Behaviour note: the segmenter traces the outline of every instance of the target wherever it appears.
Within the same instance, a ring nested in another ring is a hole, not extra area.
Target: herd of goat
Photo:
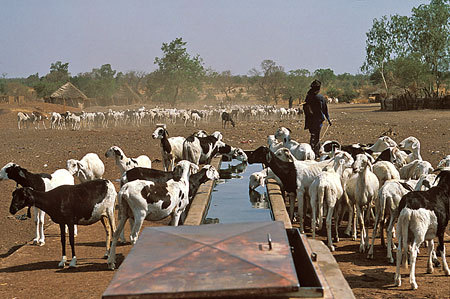
[[[325,218],[328,247],[334,252],[332,228],[333,218],[335,225],[335,243],[339,240],[338,227],[345,214],[349,214],[345,233],[356,240],[358,224],[360,240],[359,252],[367,252],[367,258],[373,258],[374,242],[378,232],[384,246],[384,226],[387,233],[387,258],[390,263],[394,262],[391,250],[396,249],[392,239],[396,233],[398,240],[396,263],[395,285],[401,285],[400,264],[407,265],[406,256],[410,255],[411,270],[410,281],[412,289],[418,288],[415,278],[415,264],[420,245],[426,241],[429,254],[427,272],[431,273],[439,255],[445,275],[450,275],[450,271],[445,258],[444,235],[450,216],[450,155],[441,160],[435,168],[421,157],[419,139],[410,136],[398,144],[388,136],[382,136],[369,145],[360,144],[342,145],[335,141],[325,141],[320,148],[320,157],[316,157],[310,145],[292,140],[289,128],[281,127],[272,135],[268,136],[268,144],[251,151],[246,151],[226,144],[221,133],[217,131],[209,135],[203,129],[188,137],[168,137],[168,132],[165,125],[158,125],[151,138],[159,139],[164,170],[153,169],[149,158],[145,155],[129,159],[119,147],[113,146],[105,152],[105,157],[114,159],[121,174],[119,193],[110,181],[102,179],[105,166],[97,154],[88,152],[81,160],[71,159],[67,161],[67,168],[58,170],[51,174],[34,174],[14,163],[9,163],[0,170],[0,180],[11,179],[23,187],[14,191],[10,209],[12,214],[26,207],[30,218],[30,208],[35,207],[36,233],[35,243],[41,245],[45,243],[43,224],[45,213],[49,214],[52,220],[60,225],[62,248],[62,259],[58,267],[64,267],[67,261],[65,249],[65,236],[67,228],[73,257],[68,267],[76,267],[74,239],[77,224],[88,225],[101,220],[107,234],[105,255],[110,269],[115,269],[115,250],[118,239],[125,241],[123,234],[124,225],[129,219],[131,231],[130,242],[135,243],[144,220],[161,220],[171,215],[171,225],[177,225],[182,222],[183,214],[200,185],[206,181],[218,179],[219,173],[210,163],[212,158],[219,154],[248,163],[263,163],[264,170],[251,174],[248,188],[254,189],[271,178],[277,181],[289,205],[289,218],[298,222],[300,232],[304,232],[305,213],[310,213],[312,237],[316,236],[316,229],[321,229]],[[238,119],[244,114],[233,114],[217,110],[224,123]],[[367,230],[374,217],[374,228],[371,241]],[[118,207],[118,224],[116,229],[114,214],[116,203]],[[164,110],[168,115],[151,120],[170,120],[170,112]],[[440,243],[434,250],[435,236]],[[74,184],[74,177],[78,178],[81,184]],[[145,114],[150,111],[142,109]]]
[[[117,111],[110,109],[104,112],[73,112],[67,111],[63,113],[53,112],[49,115],[36,111],[30,113],[24,112],[18,112],[17,117],[19,129],[30,128],[32,125],[36,130],[42,126],[46,130],[45,122],[52,129],[69,129],[74,130],[123,126],[136,126],[151,125],[157,123],[182,123],[186,126],[191,125],[196,127],[201,123],[206,123],[212,120],[222,119],[225,127],[228,121],[234,126],[236,121],[246,120],[277,119],[293,119],[303,112],[298,108],[278,108],[273,106],[263,105],[255,105],[253,106],[232,106],[227,108],[205,107],[202,109],[155,108],[147,109],[143,107],[133,110],[129,109]]]

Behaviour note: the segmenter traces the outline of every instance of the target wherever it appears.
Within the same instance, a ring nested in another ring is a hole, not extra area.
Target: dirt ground
[[[57,264],[60,259],[59,229],[47,217],[46,244],[42,247],[29,245],[35,234],[35,225],[31,219],[21,220],[9,214],[9,207],[15,183],[11,181],[2,181],[0,185],[0,220],[0,298],[46,298],[53,297],[76,298],[100,297],[115,273],[107,269],[106,261],[101,258],[104,252],[104,232],[100,223],[87,227],[80,227],[76,243],[78,265],[76,269],[58,269]],[[105,178],[113,180],[119,178],[119,172],[113,161],[105,158],[104,153],[111,145],[119,145],[130,158],[145,154],[154,159],[161,159],[159,143],[151,138],[154,124],[141,127],[113,128],[75,131],[71,130],[17,129],[17,111],[39,110],[44,112],[65,111],[66,107],[49,104],[35,103],[25,107],[0,104],[0,167],[9,162],[14,162],[33,172],[52,172],[59,168],[64,168],[67,160],[71,158],[79,159],[88,152],[96,152],[105,164]],[[416,136],[421,142],[421,152],[423,159],[430,161],[435,167],[440,159],[450,152],[450,110],[429,110],[396,112],[380,112],[378,104],[338,104],[329,106],[333,125],[326,133],[325,139],[334,139],[344,144],[358,142],[367,143],[374,142],[382,133],[390,131],[394,140],[398,142],[409,136]],[[416,271],[419,290],[410,291],[407,271],[403,272],[403,286],[393,287],[394,267],[387,264],[384,251],[377,238],[374,260],[367,260],[364,254],[358,253],[358,242],[342,237],[334,255],[357,298],[450,298],[450,278],[445,276],[440,268],[435,270],[433,274],[426,274],[425,249],[421,250]],[[266,143],[267,135],[273,134],[279,126],[290,127],[294,139],[303,142],[309,142],[309,134],[303,130],[303,118],[295,120],[269,120],[238,122],[236,128],[222,129],[220,120],[205,124],[201,124],[197,127],[212,132],[218,129],[222,132],[226,143],[245,149],[254,149]],[[171,136],[186,136],[198,129],[177,124],[167,126]],[[121,245],[117,250],[119,264],[130,250],[131,245]],[[30,246],[26,254],[14,250],[22,246]],[[146,223],[146,225],[166,225],[168,220],[157,223]],[[161,162],[153,162],[154,167],[161,169]],[[447,233],[446,238],[448,252],[450,239]],[[318,237],[325,240],[324,233]]]

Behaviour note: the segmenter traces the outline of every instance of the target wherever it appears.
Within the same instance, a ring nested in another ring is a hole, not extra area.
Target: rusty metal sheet
[[[268,222],[217,224],[196,226],[160,227],[148,227],[143,230],[137,242],[119,268],[110,284],[103,294],[103,298],[115,297],[152,298],[177,298],[246,295],[266,295],[297,291],[300,287],[291,253],[289,242],[282,222],[272,221]],[[271,250],[267,239],[269,234],[271,241]]]

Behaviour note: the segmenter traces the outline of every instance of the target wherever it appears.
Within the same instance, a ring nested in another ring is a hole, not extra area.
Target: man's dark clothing
[[[306,103],[304,104],[305,124],[305,129],[309,129],[311,135],[310,144],[314,151],[317,156],[319,155],[319,149],[320,145],[319,143],[320,133],[323,121],[326,119],[330,122],[328,113],[327,102],[325,98],[322,95],[318,94],[318,90],[315,92],[310,90],[306,97]]]

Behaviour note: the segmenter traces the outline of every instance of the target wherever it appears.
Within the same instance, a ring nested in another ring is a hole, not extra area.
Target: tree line
[[[336,75],[332,69],[318,69],[312,72],[302,68],[287,71],[273,60],[263,60],[259,66],[252,69],[245,75],[233,75],[231,70],[218,72],[206,67],[201,56],[189,54],[186,48],[186,42],[180,37],[161,45],[162,56],[154,59],[157,69],[150,73],[131,71],[126,73],[118,72],[109,64],[105,64],[88,72],[72,76],[69,72],[69,63],[58,61],[51,64],[49,73],[41,77],[38,73],[23,78],[7,79],[5,73],[0,80],[0,94],[31,96],[30,89],[34,90],[36,98],[47,98],[62,85],[69,81],[90,98],[111,99],[119,87],[125,84],[141,96],[143,102],[164,102],[171,103],[196,101],[201,99],[215,100],[220,93],[222,101],[244,103],[252,98],[267,103],[274,103],[291,98],[302,100],[306,93],[312,80],[319,79],[323,85],[323,93],[330,97],[337,97],[341,101],[348,102],[360,98],[367,98],[370,93],[380,93],[381,88],[385,97],[407,92],[415,94],[423,93],[427,96],[437,96],[444,86],[448,86],[450,78],[449,66],[450,16],[450,0],[431,0],[430,3],[413,8],[411,17],[395,15],[374,19],[372,27],[366,34],[366,59],[360,70],[364,73],[354,75],[347,73]]]

